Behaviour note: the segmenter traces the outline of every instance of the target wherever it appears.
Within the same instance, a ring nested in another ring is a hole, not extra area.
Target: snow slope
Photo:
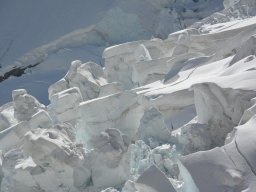
[[[171,32],[179,30],[201,19],[222,8],[222,1],[206,1],[194,2],[189,0],[183,1],[163,0],[159,1],[147,0],[132,0],[88,1],[90,0],[83,1],[79,0],[72,2],[67,0],[61,1],[56,0],[52,1],[47,0],[42,2],[28,0],[21,2],[17,0],[13,1],[2,0],[0,10],[0,22],[1,26],[0,33],[0,74],[1,88],[6,90],[4,93],[0,92],[1,104],[10,100],[11,90],[17,88],[26,88],[39,98],[43,103],[48,103],[46,92],[48,86],[60,78],[68,68],[70,62],[75,59],[90,60],[103,65],[101,57],[103,49],[107,46],[134,40],[145,39],[149,39],[153,36],[164,38]],[[10,77],[23,75],[25,73],[25,77],[16,79]]]

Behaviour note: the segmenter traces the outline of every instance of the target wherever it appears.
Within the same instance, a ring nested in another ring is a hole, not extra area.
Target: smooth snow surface
[[[27,4],[21,2],[2,0],[0,4],[0,22],[4,27],[0,29],[0,57],[1,65],[0,102],[4,103],[12,96],[12,101],[0,106],[0,192],[201,192],[256,192],[256,136],[255,132],[256,120],[256,16],[256,1],[248,0],[233,1],[193,0],[174,1],[170,0],[153,0],[87,1],[51,1],[36,2],[27,0]],[[9,74],[17,69],[26,71],[21,77],[3,79]],[[27,13],[35,16],[27,19]],[[2,16],[9,17],[8,23]],[[222,7],[223,2],[225,9],[218,12]]]

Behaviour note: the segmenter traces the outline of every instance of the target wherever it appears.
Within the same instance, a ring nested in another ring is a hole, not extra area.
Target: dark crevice
[[[237,168],[236,164],[231,155],[230,155],[224,145],[223,150],[224,152],[227,156],[232,162],[235,167]]]
[[[1,82],[8,79],[8,78],[12,76],[19,77],[23,75],[27,69],[32,68],[40,64],[41,63],[38,63],[30,65],[23,67],[12,67],[14,68],[9,71],[5,73],[3,74],[5,75],[0,76],[0,82]]]
[[[239,153],[243,158],[246,162],[254,175],[256,176],[256,172],[250,162],[240,150],[237,143],[236,138],[235,138],[234,142],[235,140],[235,145],[237,149],[237,150]]]

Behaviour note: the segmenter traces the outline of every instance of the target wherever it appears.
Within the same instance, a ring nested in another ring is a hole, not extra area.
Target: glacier
[[[2,65],[0,76],[8,73],[10,69],[19,67],[24,68],[39,62],[37,66],[31,67],[20,77],[4,79],[0,84],[0,100],[4,103],[9,96],[12,100],[0,106],[0,192],[7,192],[222,192],[256,192],[256,151],[255,147],[256,139],[255,129],[256,121],[256,2],[252,0],[226,0],[222,1],[194,0],[172,1],[172,0],[124,1],[98,2],[94,4],[101,13],[99,18],[95,18],[93,26],[80,23],[74,23],[61,32],[57,31],[45,35],[44,42],[50,42],[42,45],[39,40],[25,47],[16,44],[17,52],[7,46],[8,54],[0,59],[7,64]],[[41,88],[38,84],[21,87],[11,86],[20,79],[28,81],[36,76],[41,76],[48,81]],[[40,89],[44,90],[46,85],[49,102],[33,93]],[[10,8],[20,5],[17,1],[10,4],[3,0],[3,5]],[[12,92],[7,98],[2,93],[8,85]],[[6,30],[0,30],[0,42],[5,38]],[[80,57],[85,49],[92,52]],[[56,70],[56,77],[47,79]],[[52,22],[44,20],[42,27]],[[35,6],[33,2],[28,0],[31,7]],[[144,11],[140,12],[141,5],[145,7]],[[69,12],[76,17],[77,12]],[[73,54],[67,54],[68,48]],[[61,14],[67,14],[62,9]]]

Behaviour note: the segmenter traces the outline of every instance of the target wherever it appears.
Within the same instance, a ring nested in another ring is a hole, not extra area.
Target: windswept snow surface
[[[220,6],[217,1],[154,1],[149,0],[135,1],[113,1],[111,5],[95,4],[100,16],[92,27],[74,31],[66,35],[48,32],[52,35],[50,42],[26,54],[25,50],[17,61],[24,66],[40,60],[40,64],[34,68],[30,68],[32,74],[5,80],[0,85],[4,87],[18,81],[22,84],[37,76],[52,83],[48,89],[49,105],[42,104],[44,96],[37,98],[32,95],[40,89],[45,90],[35,84],[28,84],[32,90],[16,89],[11,93],[12,100],[0,107],[0,192],[168,192],[256,192],[256,136],[255,132],[256,120],[256,22],[254,0],[224,1],[225,9],[198,22],[198,14],[207,15],[203,10],[210,5]],[[183,25],[191,19],[196,22],[189,27],[178,31],[174,22],[171,29],[162,22],[170,22],[162,10],[174,11],[187,6],[193,10],[197,5],[201,8],[192,13],[187,9],[183,14]],[[63,62],[69,62],[75,55],[65,76],[61,73],[64,69]],[[176,31],[169,34],[167,39],[155,38],[148,40],[151,35],[166,37],[169,31]],[[61,67],[58,71],[48,69],[49,65]],[[80,61],[85,49],[91,52],[84,55],[85,62]],[[91,61],[86,60],[96,53],[97,58]],[[144,6],[144,12],[139,12],[139,6]],[[106,47],[123,41],[127,43]],[[157,21],[161,21],[157,27],[152,25]],[[104,60],[97,60],[100,53]],[[7,64],[2,71],[9,69]],[[65,10],[59,10],[65,16]],[[12,4],[4,1],[6,6]],[[70,55],[65,51],[72,51]],[[248,12],[244,12],[247,6]]]

